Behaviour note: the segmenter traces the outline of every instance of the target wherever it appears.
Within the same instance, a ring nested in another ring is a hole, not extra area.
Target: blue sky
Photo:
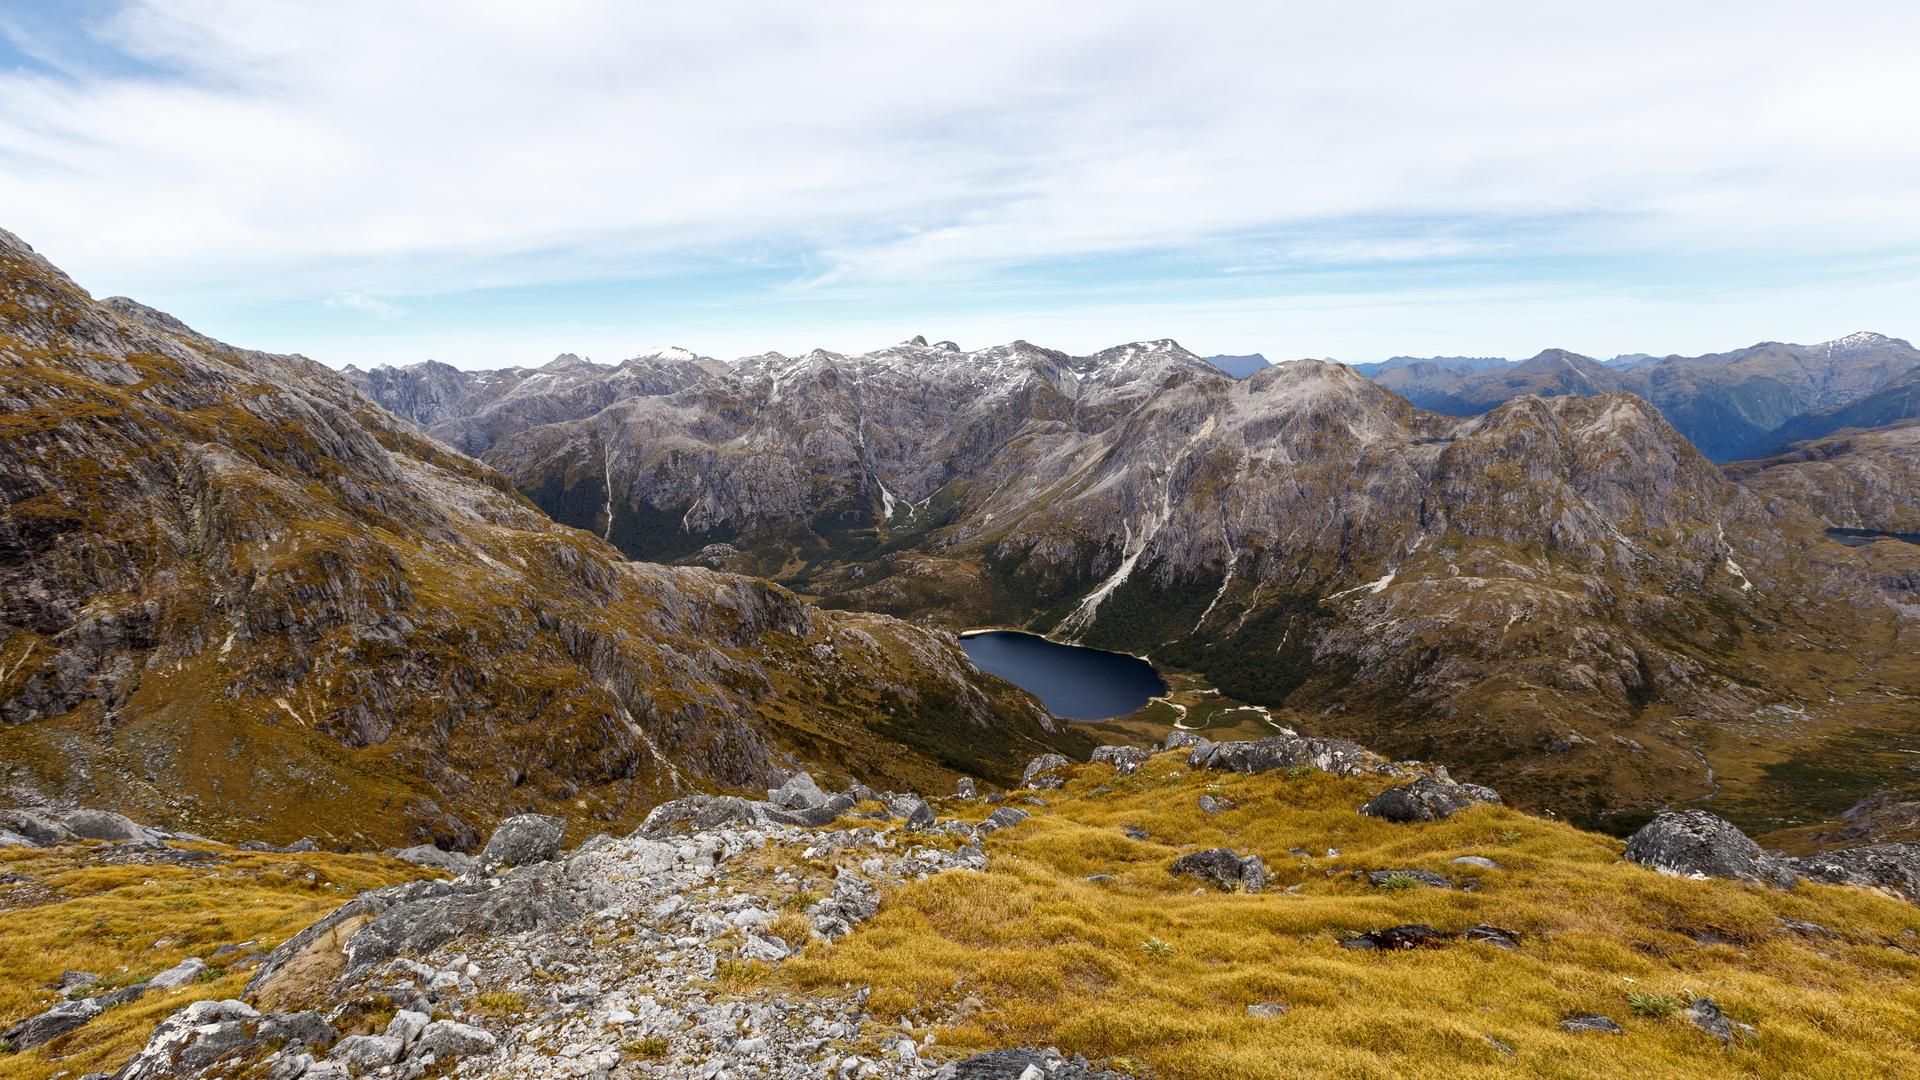
[[[1020,338],[1081,353],[1126,340],[1172,337],[1199,351],[1374,360],[1397,354],[1526,356],[1550,346],[1597,354],[1719,351],[1767,339],[1819,341],[1864,328],[1912,338],[1920,326],[1920,100],[1906,48],[1920,37],[1920,8],[1910,4],[1132,3],[510,3],[412,4],[263,0],[0,0],[0,225],[21,235],[99,295],[129,294],[234,343],[364,366],[435,358],[468,368],[540,362],[566,350],[609,361],[667,343],[726,358],[770,350],[862,351],[921,333],[974,348]]]

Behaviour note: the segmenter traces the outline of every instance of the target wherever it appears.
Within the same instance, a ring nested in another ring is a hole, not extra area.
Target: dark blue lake
[[[1863,546],[1884,539],[1891,539],[1912,544],[1920,545],[1920,534],[1910,533],[1885,532],[1858,529],[1830,528],[1825,531],[1829,538],[1851,547]]]
[[[1035,635],[1008,631],[993,631],[962,637],[961,646],[980,670],[999,677],[1035,694],[1055,717],[1082,720],[1100,720],[1127,715],[1146,705],[1151,697],[1166,694],[1167,687],[1148,662],[1123,654],[1056,643]]]

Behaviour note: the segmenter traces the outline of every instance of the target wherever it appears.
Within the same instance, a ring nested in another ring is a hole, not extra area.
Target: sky
[[[1902,3],[1379,3],[881,2],[490,0],[0,0],[0,221],[99,296],[127,294],[232,343],[365,367],[436,359],[468,369],[541,363],[564,351],[609,361],[674,344],[712,356],[870,350],[919,334],[975,348],[1021,339],[1082,354],[1129,340],[1173,338],[1198,352],[1373,361],[1396,355],[1526,356],[1556,346],[1595,356],[1718,352],[1770,339],[1814,343],[1864,329],[1912,339],[1920,328],[1920,90],[1911,68],[1920,4]]]

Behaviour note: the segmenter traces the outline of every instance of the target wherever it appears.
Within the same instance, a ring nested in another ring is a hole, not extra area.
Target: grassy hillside
[[[990,840],[991,870],[941,875],[894,893],[873,924],[833,949],[814,948],[787,969],[802,987],[871,983],[875,1015],[959,1046],[1051,1045],[1159,1078],[1484,1076],[1855,1077],[1920,1076],[1920,908],[1864,890],[1802,885],[1792,893],[1722,881],[1675,880],[1622,861],[1620,841],[1507,809],[1477,808],[1440,824],[1394,825],[1354,813],[1376,784],[1328,776],[1190,774],[1177,755],[1162,755],[1131,779],[1088,765],[1031,820]],[[1266,893],[1222,893],[1166,871],[1183,848],[1226,846],[1263,856],[1273,877]],[[1338,947],[1353,933],[1419,922],[1454,932],[1482,922],[1520,932],[1517,951],[1459,942],[1434,950],[1363,952]],[[1679,1017],[1636,1013],[1633,994],[1710,997],[1733,1018],[1756,1026],[1758,1039],[1726,1049]],[[1431,870],[1476,890],[1375,889],[1350,877],[1351,869]],[[1564,1034],[1558,1021],[1588,1012],[1609,1015],[1627,1030],[1623,1037]],[[1195,805],[1204,792],[1230,797],[1240,808],[1211,818]],[[1840,939],[1792,933],[1781,917],[1831,928]],[[1481,870],[1448,861],[1467,853],[1494,859],[1503,869]],[[1290,1004],[1280,1019],[1249,1018],[1247,1005]],[[1127,839],[1122,824],[1148,829],[1149,841]]]
[[[89,847],[0,850],[0,1029],[44,1010],[61,998],[48,984],[57,985],[64,969],[102,975],[96,993],[140,982],[191,957],[206,958],[222,945],[254,941],[269,950],[361,891],[429,876],[429,871],[390,859],[317,853],[293,855],[239,852],[217,845],[179,845],[219,853],[216,859],[190,865],[143,865],[140,856],[100,857]],[[27,1052],[0,1054],[0,1080],[40,1080],[52,1076],[116,1070],[145,1044],[154,1027],[171,1012],[196,1000],[236,998],[250,974],[214,965],[201,981],[173,991],[154,991],[104,1014],[77,1030]]]
[[[903,1036],[936,1038],[929,1055],[945,1061],[1001,1046],[1054,1046],[1146,1080],[1324,1077],[1702,1077],[1857,1078],[1920,1075],[1920,907],[1867,890],[1801,884],[1792,892],[1731,882],[1677,880],[1622,861],[1620,841],[1505,808],[1480,807],[1435,824],[1393,825],[1354,812],[1382,783],[1306,771],[1245,776],[1190,771],[1171,753],[1127,778],[1100,764],[1075,767],[1065,788],[1041,793],[1032,819],[987,838],[989,871],[944,873],[885,892],[878,916],[835,946],[816,941],[788,963],[725,965],[714,990],[745,997],[772,989],[838,995],[869,985],[872,1020],[855,1035],[862,1053],[880,1053]],[[279,942],[353,893],[423,873],[385,859],[220,852],[210,867],[114,866],[71,849],[0,853],[0,872],[32,879],[0,888],[0,1018],[7,1022],[42,1010],[62,969],[94,970],[120,986],[232,941]],[[211,980],[120,1008],[42,1049],[0,1057],[0,1080],[114,1069],[169,1010],[201,997],[235,997],[245,976],[215,972]],[[1263,856],[1272,878],[1264,893],[1223,892],[1166,871],[1179,853],[1222,845]],[[1353,935],[1409,922],[1453,932],[1484,923],[1516,932],[1515,950],[1454,940],[1438,948],[1388,952],[1340,948]],[[1724,1048],[1674,1010],[1704,995],[1758,1035]],[[1353,871],[1426,870],[1462,888],[1371,887]],[[1565,1034],[1559,1021],[1589,1012],[1609,1016],[1626,1030],[1622,1036]],[[742,881],[764,882],[772,848],[726,864]],[[806,876],[866,855],[849,849],[781,868]],[[977,821],[993,806],[948,799],[942,814]],[[1196,805],[1209,792],[1239,807],[1211,817]],[[1287,1005],[1274,1019],[1248,1016],[1252,1004]],[[937,832],[912,842],[951,848],[960,841]],[[1499,870],[1453,863],[1462,854],[1492,859]],[[1129,839],[1122,825],[1148,830],[1148,840]]]

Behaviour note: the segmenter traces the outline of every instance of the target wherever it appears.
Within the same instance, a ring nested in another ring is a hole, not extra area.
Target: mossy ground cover
[[[97,848],[74,845],[57,849],[0,849],[0,874],[23,879],[0,888],[0,1028],[43,1011],[61,997],[52,989],[66,969],[102,975],[101,991],[145,980],[189,957],[207,957],[222,945],[256,940],[268,950],[362,890],[429,876],[427,871],[391,859],[321,853],[293,855],[236,852],[219,845],[180,845],[219,853],[205,864],[146,865],[126,857],[98,857]],[[137,1051],[166,1014],[197,999],[237,997],[250,973],[215,967],[204,980],[173,991],[154,991],[125,1006],[112,1008],[80,1029],[26,1052],[0,1054],[0,1080],[115,1070]]]
[[[877,1019],[933,1034],[953,1051],[1009,1045],[1053,1046],[1164,1078],[1477,1076],[1852,1077],[1920,1076],[1920,908],[1869,891],[1802,884],[1793,893],[1725,881],[1677,880],[1622,861],[1621,841],[1506,809],[1481,807],[1436,824],[1392,825],[1354,812],[1378,783],[1315,775],[1195,773],[1165,754],[1130,779],[1087,765],[1029,821],[991,838],[989,872],[943,874],[892,893],[875,921],[839,946],[813,946],[784,971],[800,988],[871,984]],[[1484,922],[1519,932],[1516,951],[1458,941],[1431,951],[1365,952],[1338,947],[1351,934],[1407,922],[1454,931]],[[1166,869],[1182,851],[1219,846],[1262,855],[1273,878],[1267,892],[1222,893]],[[1760,1035],[1728,1050],[1681,1018],[1638,1015],[1628,995],[1708,996]],[[1476,890],[1370,889],[1351,870],[1428,869]],[[1623,1037],[1564,1034],[1558,1022],[1583,1013],[1607,1014],[1627,1030]],[[1234,799],[1240,809],[1209,817],[1195,803],[1207,791]],[[1842,938],[1807,937],[1785,929],[1781,917],[1823,925]],[[1278,1020],[1249,1017],[1249,1004],[1291,1005]],[[1469,853],[1496,860],[1501,870],[1481,870],[1449,861]],[[1128,840],[1120,826],[1147,828],[1150,840]],[[956,804],[963,816],[984,816],[986,804]]]

